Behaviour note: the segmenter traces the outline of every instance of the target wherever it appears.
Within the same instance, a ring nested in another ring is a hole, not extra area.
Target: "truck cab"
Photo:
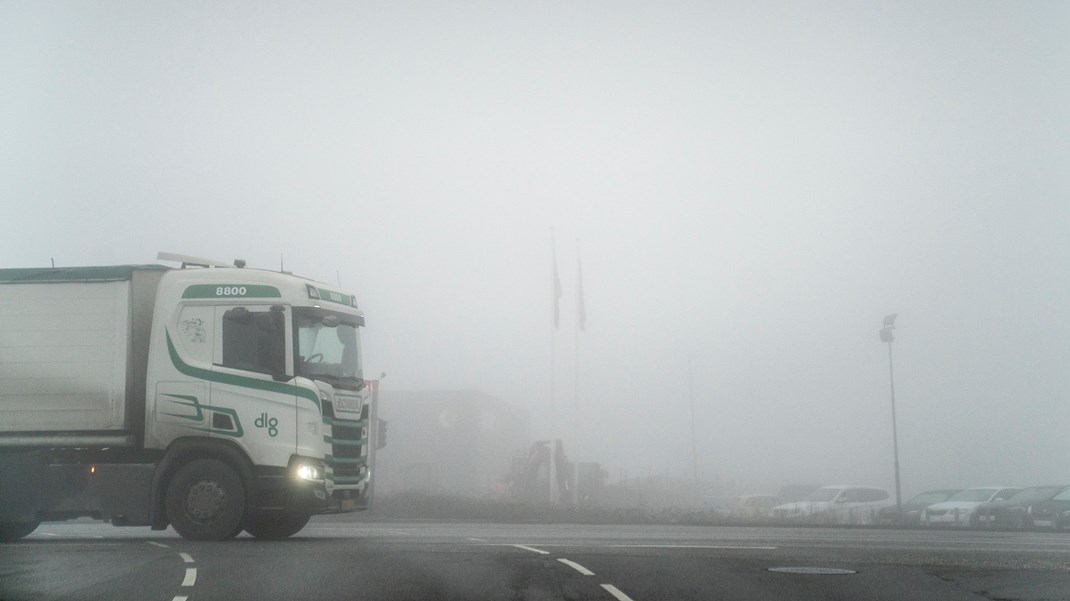
[[[368,392],[362,375],[359,330],[365,321],[352,296],[288,274],[232,267],[172,270],[162,277],[155,305],[147,374],[145,448],[164,450],[180,464],[201,452],[205,445],[236,463],[247,457],[254,484],[247,525],[283,521],[295,523],[312,514],[356,509],[368,484]],[[179,530],[183,514],[195,514],[198,503],[210,506],[220,491],[202,487],[199,494],[170,506],[164,494],[167,519]]]

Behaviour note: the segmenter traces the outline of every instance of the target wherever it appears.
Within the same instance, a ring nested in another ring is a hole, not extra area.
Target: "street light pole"
[[[880,332],[881,341],[888,344],[890,391],[892,418],[894,462],[897,515],[901,512],[901,496],[900,473],[897,432],[894,378],[892,343],[894,339],[894,324],[897,314],[888,314],[883,321],[883,326]]]

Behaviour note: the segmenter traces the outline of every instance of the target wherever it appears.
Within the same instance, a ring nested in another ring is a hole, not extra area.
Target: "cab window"
[[[222,317],[221,338],[222,354],[221,365],[225,367],[268,374],[278,374],[285,373],[285,319],[283,311],[267,309],[240,307],[234,307],[225,311]]]

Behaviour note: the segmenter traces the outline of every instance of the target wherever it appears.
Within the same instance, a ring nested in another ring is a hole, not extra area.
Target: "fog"
[[[527,409],[535,437],[563,436],[571,457],[604,463],[612,476],[658,474],[691,477],[692,401],[699,477],[759,489],[794,482],[894,485],[888,350],[877,335],[885,314],[899,313],[893,351],[903,495],[930,487],[1070,482],[1070,242],[1070,5],[1059,2],[532,2],[238,3],[36,2],[0,1],[0,199],[5,227],[0,246],[4,267],[153,263],[159,250],[248,262],[250,266],[291,271],[353,290],[367,315],[365,371],[395,390],[479,390]],[[576,335],[580,256],[586,328]],[[554,322],[554,250],[561,287],[559,327]]]

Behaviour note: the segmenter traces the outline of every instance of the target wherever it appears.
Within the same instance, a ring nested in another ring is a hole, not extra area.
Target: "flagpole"
[[[549,480],[549,495],[551,504],[556,504],[558,500],[558,490],[556,476],[557,448],[556,397],[556,334],[559,324],[559,302],[562,294],[556,260],[556,243],[555,230],[551,226],[551,243],[553,267],[553,304],[554,318],[550,341],[551,345],[550,410],[551,426]]]
[[[577,264],[578,268],[577,275],[577,323],[574,331],[575,335],[575,363],[574,386],[574,410],[577,414],[578,420],[579,402],[580,360],[579,353],[580,331],[584,329],[585,313],[583,305],[584,300],[582,295],[583,291],[582,284],[582,265],[580,257],[579,238],[576,239],[577,253]]]
[[[580,415],[580,332],[585,330],[585,313],[582,276],[582,263],[580,251],[580,241],[578,237],[576,241],[577,257],[577,318],[574,330],[575,358],[574,383],[573,434],[573,439],[575,443],[573,459],[574,464],[572,488],[572,501],[574,506],[578,506],[579,496],[579,467],[580,440],[585,439],[581,436],[580,427],[581,422]]]

